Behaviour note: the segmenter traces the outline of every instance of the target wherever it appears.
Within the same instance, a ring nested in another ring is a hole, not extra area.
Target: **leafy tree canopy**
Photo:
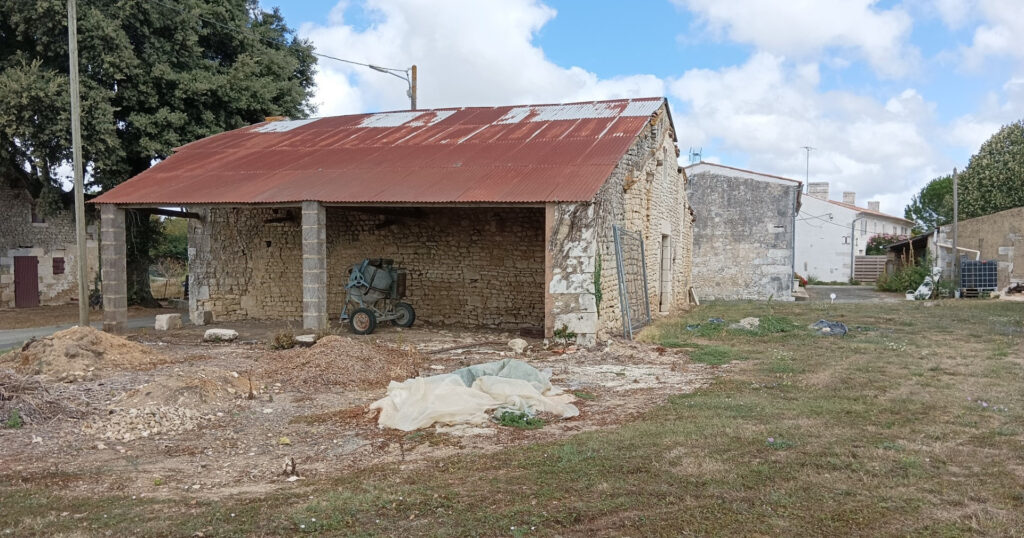
[[[952,176],[948,175],[931,180],[917,195],[912,198],[911,203],[905,208],[905,218],[915,221],[915,233],[922,233],[933,229],[952,221],[953,208],[952,197]]]
[[[89,0],[78,5],[78,22],[83,151],[88,188],[94,191],[110,188],[147,169],[153,162],[167,157],[175,147],[226,130],[245,126],[275,115],[304,117],[313,111],[310,102],[315,62],[310,42],[296,38],[278,11],[264,12],[256,0]],[[0,4],[0,178],[21,183],[36,197],[51,189],[62,193],[57,171],[71,158],[66,0],[8,0]],[[143,211],[129,217],[129,295],[135,302],[147,302],[151,242],[158,230]]]
[[[973,218],[1017,207],[1024,206],[1024,119],[1003,127],[985,142],[976,154],[972,156],[967,167],[959,179],[959,187],[960,217],[964,219]]]

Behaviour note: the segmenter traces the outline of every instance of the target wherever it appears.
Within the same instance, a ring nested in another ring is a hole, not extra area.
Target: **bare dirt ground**
[[[727,368],[691,363],[684,352],[620,339],[596,350],[545,350],[537,339],[519,357],[539,369],[552,369],[552,383],[577,394],[581,416],[566,420],[551,419],[541,430],[523,430],[493,425],[482,428],[431,428],[409,433],[378,428],[368,404],[384,396],[388,381],[448,372],[465,366],[514,356],[507,343],[515,334],[421,326],[411,329],[385,328],[369,337],[329,336],[310,349],[270,350],[265,343],[286,325],[267,321],[218,324],[239,331],[239,341],[226,344],[201,343],[202,326],[167,332],[138,331],[120,345],[86,333],[68,335],[84,342],[50,343],[0,357],[0,401],[0,416],[19,402],[26,425],[20,429],[0,428],[0,475],[14,483],[59,475],[68,493],[119,492],[133,495],[167,497],[187,493],[212,498],[235,494],[260,494],[384,461],[411,468],[437,458],[467,451],[486,453],[510,446],[566,437],[580,432],[621,424],[665,401],[666,396],[702,388]],[[282,471],[288,458],[294,462],[298,478]]]
[[[76,302],[63,305],[34,307],[32,308],[0,309],[0,330],[19,329],[37,327],[45,327],[78,323],[78,306]],[[176,312],[171,309],[149,309],[132,305],[128,312],[129,318],[143,317]],[[90,321],[102,321],[102,310],[90,310]]]

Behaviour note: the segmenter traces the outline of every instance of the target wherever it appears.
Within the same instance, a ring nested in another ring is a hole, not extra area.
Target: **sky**
[[[1024,116],[1024,0],[454,0],[262,0],[263,8],[279,7],[289,25],[324,54],[387,67],[418,66],[418,108],[528,104],[652,96],[668,97],[684,166],[692,148],[708,161],[809,181],[829,181],[833,199],[846,190],[856,192],[859,206],[878,199],[883,211],[900,215],[913,194],[933,178],[964,167],[978,146],[1002,126]],[[359,66],[320,58],[317,79],[317,116],[408,109],[405,81]]]

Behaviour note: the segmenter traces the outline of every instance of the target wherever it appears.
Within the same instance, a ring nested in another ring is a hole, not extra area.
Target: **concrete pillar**
[[[124,330],[127,319],[127,287],[126,264],[125,210],[112,204],[101,204],[101,226],[100,236],[102,292],[103,300],[103,331],[118,333]]]
[[[326,234],[326,211],[324,206],[318,202],[306,201],[302,203],[302,213],[303,291],[303,328],[310,330],[322,330],[328,328],[327,297]]]

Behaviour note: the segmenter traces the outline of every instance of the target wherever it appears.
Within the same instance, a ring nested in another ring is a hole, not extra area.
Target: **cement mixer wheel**
[[[356,334],[361,335],[371,334],[376,328],[377,322],[375,313],[370,308],[358,308],[352,312],[349,318],[350,329]]]
[[[400,302],[394,305],[395,316],[394,321],[395,325],[405,328],[411,327],[415,321],[416,316],[413,307],[407,303]]]

